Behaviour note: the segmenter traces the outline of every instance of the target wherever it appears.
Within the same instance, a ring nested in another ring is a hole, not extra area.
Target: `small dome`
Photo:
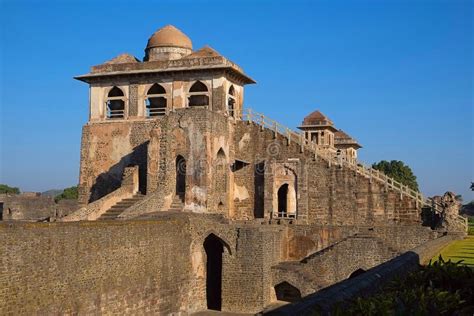
[[[184,48],[192,50],[192,43],[189,37],[185,35],[185,34],[175,27],[171,25],[167,25],[157,31],[152,35],[148,41],[147,45],[147,49],[155,47],[177,47]]]
[[[303,126],[308,125],[333,125],[333,122],[326,116],[319,111],[315,111],[305,117],[302,124]]]

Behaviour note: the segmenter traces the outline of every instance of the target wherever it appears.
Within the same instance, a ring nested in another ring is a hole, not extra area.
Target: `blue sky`
[[[370,163],[381,160],[400,159],[412,167],[425,194],[431,195],[450,190],[463,194],[465,200],[474,199],[474,195],[469,190],[470,181],[474,181],[473,80],[473,2],[452,0],[394,1],[132,1],[40,1],[2,0],[0,11],[1,30],[0,125],[0,182],[20,187],[23,191],[38,191],[75,185],[78,181],[81,128],[88,118],[88,89],[86,84],[73,80],[73,76],[86,73],[91,65],[99,64],[123,52],[142,58],[147,39],[157,29],[167,24],[174,24],[192,38],[195,50],[207,44],[244,68],[258,83],[246,88],[245,104],[291,127],[296,127],[306,114],[318,108],[365,147],[359,151],[361,160]]]

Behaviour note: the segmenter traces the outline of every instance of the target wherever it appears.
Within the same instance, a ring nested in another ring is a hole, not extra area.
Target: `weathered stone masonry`
[[[293,301],[375,266],[438,237],[439,233],[421,225],[419,199],[357,169],[357,151],[361,146],[350,136],[334,127],[332,122],[320,112],[313,112],[303,120],[302,135],[279,130],[275,121],[271,127],[265,124],[263,115],[253,120],[243,109],[244,86],[255,82],[238,66],[208,46],[193,52],[191,40],[173,26],[167,26],[153,34],[148,42],[143,62],[128,54],[121,55],[103,64],[91,68],[91,72],[76,78],[90,84],[90,119],[83,128],[79,188],[81,208],[55,223],[0,223],[0,314],[165,314],[176,313],[187,314],[208,309],[256,313],[277,300]]]
[[[152,313],[191,312],[206,309],[206,255],[203,245],[204,239],[212,233],[224,242],[222,281],[222,311],[258,312],[275,299],[274,286],[281,282],[281,277],[286,273],[286,280],[292,282],[303,291],[310,286],[320,288],[348,276],[358,268],[367,269],[380,262],[388,248],[382,244],[383,236],[394,236],[391,246],[397,246],[396,251],[404,249],[407,232],[413,245],[418,245],[431,238],[428,230],[416,226],[399,229],[393,226],[379,227],[373,236],[379,243],[379,249],[369,248],[374,238],[354,237],[349,244],[344,244],[347,238],[357,233],[368,234],[354,226],[341,227],[296,225],[270,225],[234,224],[214,216],[188,213],[170,214],[164,212],[142,220],[127,221],[54,223],[5,223],[0,225],[0,236],[4,242],[0,246],[0,253],[3,259],[0,268],[3,277],[0,281],[1,294],[0,309],[1,314],[64,313],[91,313],[99,311],[106,313]],[[321,260],[303,264],[305,269],[316,271],[312,284],[305,280],[296,280],[290,272],[275,273],[279,262],[290,260],[302,260],[307,250],[312,253],[338,242],[347,250],[338,250],[339,266],[332,260],[334,252],[316,254]],[[351,264],[347,266],[343,263],[351,253],[347,252],[358,238],[358,253],[352,251]],[[303,245],[302,241],[310,242],[312,247],[299,250]],[[333,274],[327,269],[336,269]]]

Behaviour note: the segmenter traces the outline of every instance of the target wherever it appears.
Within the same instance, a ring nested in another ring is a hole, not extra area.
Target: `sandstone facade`
[[[254,82],[242,69],[208,46],[193,52],[191,40],[174,27],[167,26],[153,35],[148,42],[144,62],[125,54],[92,68],[90,73],[76,78],[90,85],[90,121],[83,127],[79,187],[81,208],[56,223],[22,223],[0,224],[0,252],[9,252],[0,269],[7,277],[0,279],[0,314],[73,313],[187,314],[208,309],[257,313],[276,300],[293,301],[335,283],[354,276],[438,237],[437,231],[421,226],[420,211],[425,202],[421,195],[360,164],[355,153],[361,146],[344,132],[336,129],[327,117],[316,111],[303,120],[303,133],[298,134],[243,107],[244,86]]]

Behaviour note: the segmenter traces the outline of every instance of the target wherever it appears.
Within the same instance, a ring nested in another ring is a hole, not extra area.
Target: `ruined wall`
[[[59,218],[65,216],[78,209],[78,204],[76,200],[61,200],[57,203],[55,202],[53,197],[37,195],[26,195],[21,194],[17,195],[5,195],[0,198],[0,203],[2,204],[1,217],[2,220],[21,220],[34,221],[43,220],[51,218]]]

